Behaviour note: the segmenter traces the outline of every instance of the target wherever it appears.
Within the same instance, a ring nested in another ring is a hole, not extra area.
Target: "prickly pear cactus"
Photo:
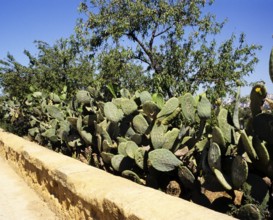
[[[89,92],[85,90],[79,90],[76,94],[76,99],[78,103],[83,104],[89,104],[91,100],[91,97]]]
[[[151,164],[155,169],[159,171],[166,172],[174,170],[177,166],[181,165],[182,163],[172,152],[166,149],[157,149],[150,152],[149,151],[148,157]]]
[[[258,208],[253,204],[247,204],[243,206],[239,209],[236,217],[240,218],[241,219],[252,220],[256,219],[254,220],[261,220],[262,218],[261,214]]]
[[[149,126],[148,122],[147,121],[142,114],[140,114],[136,115],[133,119],[133,126],[136,131],[137,132],[141,134],[144,134],[147,130]]]
[[[269,73],[271,81],[273,82],[273,47],[271,50],[269,62]]]
[[[243,183],[247,180],[248,174],[248,167],[247,163],[242,157],[238,155],[233,159],[232,166],[232,170],[231,174],[232,182],[234,188],[237,189],[242,186]]]
[[[115,104],[111,102],[107,102],[106,104],[105,102],[104,109],[104,113],[107,119],[113,122],[118,122],[122,119],[124,115],[121,109],[118,109],[116,105]]]
[[[209,100],[208,100],[206,96],[201,96],[197,106],[197,110],[198,116],[202,119],[207,119],[211,117],[211,104]]]
[[[265,86],[261,83],[259,83],[252,88],[250,96],[250,101],[251,99],[250,106],[252,114],[253,117],[260,113],[261,113],[261,108],[264,102],[265,96],[266,98],[267,92]]]
[[[191,93],[186,93],[181,97],[179,98],[181,107],[182,109],[182,113],[183,115],[188,121],[193,122],[195,121],[196,103],[194,98]]]
[[[151,132],[151,139],[152,145],[154,149],[162,148],[162,147],[164,144],[166,140],[165,135],[167,128],[165,125],[159,124],[161,125],[155,124],[153,127],[152,131]]]
[[[220,148],[217,144],[213,142],[210,146],[208,153],[208,163],[212,171],[213,170],[216,168],[216,169],[221,170],[221,152]]]
[[[266,113],[262,113],[257,115],[253,119],[253,128],[256,134],[260,139],[265,141],[269,143],[269,144],[273,144],[273,137],[272,133],[273,129],[273,115],[271,114]]]
[[[175,111],[178,107],[179,106],[179,102],[178,98],[174,97],[173,97],[169,99],[162,108],[160,112],[157,114],[157,118],[158,118],[169,115]]]

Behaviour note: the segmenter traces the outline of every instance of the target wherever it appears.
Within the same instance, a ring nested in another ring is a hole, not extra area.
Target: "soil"
[[[52,212],[44,201],[36,194],[34,190],[29,187],[24,181],[8,164],[1,156],[0,159],[0,216],[0,220],[4,219],[7,220],[57,220],[60,219]]]

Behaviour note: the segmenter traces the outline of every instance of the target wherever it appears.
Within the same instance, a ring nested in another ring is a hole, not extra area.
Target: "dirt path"
[[[1,156],[0,159],[0,220],[56,220],[58,219],[54,213],[48,208],[46,203],[40,199],[33,189],[30,188],[21,178],[7,163]]]

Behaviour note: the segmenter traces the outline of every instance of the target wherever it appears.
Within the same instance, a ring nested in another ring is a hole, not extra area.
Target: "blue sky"
[[[52,44],[57,40],[63,37],[69,37],[74,31],[76,20],[80,15],[77,10],[80,0],[0,0],[0,18],[1,22],[0,26],[1,30],[0,39],[0,59],[4,59],[9,51],[21,63],[26,64],[27,60],[22,51],[26,49],[33,53],[37,52],[33,43],[36,40],[42,40],[48,43]],[[262,50],[257,54],[260,60],[251,76],[246,78],[249,82],[253,82],[261,80],[265,81],[268,92],[273,94],[273,84],[270,80],[268,70],[269,55],[273,44],[273,15],[272,11],[273,7],[273,0],[215,0],[215,3],[207,9],[215,14],[219,20],[228,19],[228,21],[219,37],[219,41],[226,39],[234,33],[238,36],[243,31],[246,35],[246,40],[248,44],[259,44],[263,46]],[[251,88],[242,88],[242,96],[250,93]]]

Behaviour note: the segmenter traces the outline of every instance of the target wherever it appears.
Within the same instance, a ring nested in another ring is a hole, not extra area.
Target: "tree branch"
[[[147,55],[149,58],[151,62],[151,63],[149,64],[153,66],[154,62],[153,56],[151,51],[147,48],[146,47],[137,37],[133,32],[130,32],[126,35],[129,37],[130,37],[139,44],[139,45]],[[147,64],[147,61],[146,62]]]

